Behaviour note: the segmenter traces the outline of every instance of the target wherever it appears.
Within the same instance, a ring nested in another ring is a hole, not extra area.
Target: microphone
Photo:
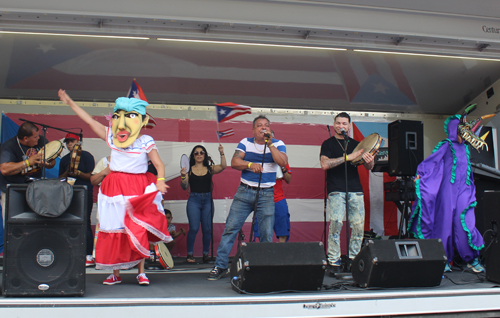
[[[350,138],[349,137],[346,132],[344,128],[341,128],[340,130],[340,134],[345,138],[348,139],[346,138]]]
[[[271,136],[268,132],[267,134],[267,130],[263,130],[264,136],[266,138],[271,138]]]

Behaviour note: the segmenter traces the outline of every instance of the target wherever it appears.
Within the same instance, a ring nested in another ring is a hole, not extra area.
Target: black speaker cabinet
[[[362,287],[427,287],[436,286],[440,284],[447,259],[442,241],[435,239],[428,240],[374,240],[364,247],[360,251],[353,261],[351,270],[355,283]]]
[[[424,150],[423,147],[423,122],[419,121],[399,120],[393,122],[388,125],[389,151],[389,166],[388,173],[392,176],[414,176],[418,165],[423,159]]]
[[[484,219],[485,225],[484,230],[490,232],[485,232],[485,246],[489,246],[484,255],[485,259],[486,275],[486,279],[493,282],[500,283],[500,239],[499,235],[500,209],[500,191],[484,191]]]
[[[244,243],[239,248],[236,256],[234,257],[231,268],[231,273],[233,289],[238,292],[259,293],[263,293],[276,291],[297,290],[304,291],[321,289],[327,263],[323,245],[321,242],[293,243],[273,243],[269,242],[261,243]]]
[[[87,190],[85,186],[74,186],[73,198],[69,207],[63,214],[55,218],[41,216],[32,211],[26,201],[26,193],[27,185],[15,185],[7,186],[3,282],[2,291],[5,296],[56,296],[83,295],[85,291],[85,218]]]

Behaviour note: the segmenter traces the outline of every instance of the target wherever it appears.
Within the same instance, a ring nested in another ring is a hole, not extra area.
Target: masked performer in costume
[[[121,97],[116,100],[114,112],[108,128],[94,119],[74,102],[63,89],[58,92],[60,100],[69,105],[72,109],[111,148],[110,165],[111,171],[102,182],[98,197],[98,207],[100,214],[100,230],[95,250],[96,269],[112,269],[113,273],[102,283],[108,285],[121,284],[120,269],[126,269],[138,265],[139,274],[137,278],[140,285],[148,285],[149,281],[145,274],[144,264],[145,258],[149,258],[149,242],[168,242],[172,241],[161,200],[168,187],[165,183],[164,174],[165,170],[157,150],[155,142],[151,136],[140,134],[141,127],[146,125],[148,119],[145,108],[149,103],[138,99]],[[158,173],[157,177],[147,172],[148,166],[148,156],[154,165]]]
[[[487,146],[484,140],[487,134],[479,138],[480,126],[481,121],[494,115],[485,115],[469,123],[465,120],[467,115],[475,109],[475,104],[468,107],[462,115],[451,116],[445,121],[444,128],[448,138],[440,142],[435,148],[432,154],[417,167],[416,188],[417,198],[414,202],[408,228],[410,232],[418,239],[442,239],[448,260],[444,271],[450,271],[455,249],[460,256],[474,272],[483,272],[484,270],[478,258],[480,249],[484,246],[483,238],[475,226],[475,218],[474,209],[476,205],[475,187],[471,168],[469,144],[478,150]]]

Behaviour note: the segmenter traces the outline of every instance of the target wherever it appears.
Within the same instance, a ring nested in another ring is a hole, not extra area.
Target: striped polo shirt
[[[250,138],[243,138],[235,149],[245,153],[244,160],[255,163],[262,164],[262,161],[265,147],[265,154],[262,177],[260,185],[261,188],[268,188],[273,187],[276,181],[276,172],[278,168],[278,164],[275,163],[268,147],[263,145],[257,144],[254,141],[254,137]],[[259,180],[259,174],[254,173],[251,169],[248,168],[243,170],[241,176],[241,182],[250,186],[257,187]],[[286,146],[281,140],[273,139],[272,142],[275,147],[280,151],[286,154]]]

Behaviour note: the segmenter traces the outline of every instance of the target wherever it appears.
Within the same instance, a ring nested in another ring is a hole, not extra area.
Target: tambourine
[[[73,173],[73,174],[77,174],[78,172],[78,168],[81,156],[82,148],[80,143],[76,143],[74,146],[72,151],[71,152],[70,160],[69,171]]]
[[[381,138],[379,134],[375,133],[372,133],[360,142],[355,148],[353,152],[359,151],[360,149],[364,149],[363,153],[358,157],[353,160],[352,159],[351,165],[352,164],[356,166],[366,163],[365,162],[362,156],[365,153],[369,153],[373,155],[377,152],[381,145],[383,139]]]
[[[48,143],[43,147],[40,150],[42,161],[45,157],[45,162],[49,162],[53,160],[59,156],[63,149],[63,145],[61,141],[57,140]],[[35,172],[41,169],[42,165],[35,164],[34,166],[24,168],[21,173],[23,175]]]
[[[165,243],[161,242],[157,243],[154,248],[156,258],[159,264],[165,269],[172,269],[174,266],[174,262],[172,257]]]
[[[180,164],[181,169],[184,168],[186,168],[186,173],[188,173],[190,169],[189,160],[188,156],[185,154],[184,153],[181,157]]]

